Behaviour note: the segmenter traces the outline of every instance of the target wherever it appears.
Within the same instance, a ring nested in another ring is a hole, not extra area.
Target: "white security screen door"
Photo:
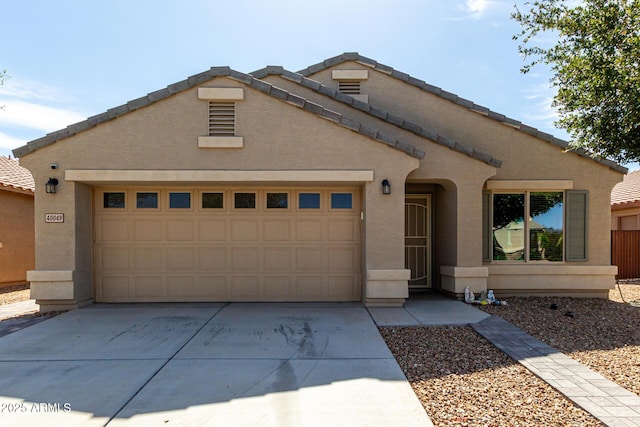
[[[405,199],[405,268],[411,269],[411,278],[409,284],[410,289],[422,289],[431,288],[431,195],[407,195]]]

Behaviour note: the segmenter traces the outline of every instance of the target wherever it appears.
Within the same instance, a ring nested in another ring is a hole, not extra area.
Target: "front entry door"
[[[409,284],[409,289],[424,289],[431,288],[431,195],[406,195],[405,200],[405,268],[411,270],[411,277]]]

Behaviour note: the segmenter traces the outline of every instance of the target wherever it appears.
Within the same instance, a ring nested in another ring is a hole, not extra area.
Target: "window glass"
[[[191,194],[188,192],[171,192],[169,195],[169,207],[172,209],[187,209],[191,208]]]
[[[224,198],[222,192],[215,193],[202,193],[202,208],[207,209],[223,209],[223,202]]]
[[[103,208],[125,208],[125,192],[104,192],[103,195]]]
[[[146,208],[157,209],[158,207],[158,192],[140,192],[136,194],[136,207],[140,209],[148,209]]]
[[[532,192],[529,196],[529,210],[530,214],[529,229],[530,244],[529,255],[530,260],[563,261],[563,192]]]
[[[331,209],[352,209],[352,193],[331,193]]]
[[[298,205],[300,209],[320,209],[320,193],[299,193],[299,201]]]
[[[288,193],[267,193],[267,208],[272,209],[284,209],[288,208]]]
[[[237,209],[255,209],[256,205],[256,193],[234,193],[234,207]]]
[[[525,194],[495,194],[493,198],[493,260],[524,260],[525,240],[525,225],[524,221],[525,213]]]

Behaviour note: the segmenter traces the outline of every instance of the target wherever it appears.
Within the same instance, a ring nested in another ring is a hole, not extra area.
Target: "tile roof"
[[[502,161],[493,157],[489,154],[478,151],[471,147],[443,136],[432,130],[425,129],[418,125],[373,106],[368,103],[357,100],[355,98],[328,87],[316,81],[303,76],[300,74],[289,71],[280,66],[269,66],[262,69],[249,73],[261,79],[269,75],[278,75],[286,79],[297,83],[303,86],[348,105],[417,135],[486,163],[495,167],[501,167]]]
[[[475,112],[514,128],[525,133],[541,139],[575,154],[595,161],[621,173],[627,173],[628,169],[608,159],[599,157],[593,157],[586,151],[582,149],[571,149],[568,142],[560,139],[499,113],[493,111],[486,107],[480,106],[455,94],[446,91],[438,87],[430,85],[424,81],[413,77],[369,58],[362,56],[356,52],[347,52],[301,70],[297,72],[306,77],[333,66],[349,61],[354,61],[412,85],[430,93],[455,103]]]
[[[4,190],[22,192],[29,192],[33,193],[35,189],[34,180],[30,171],[20,165],[18,160],[9,158],[4,156],[0,156],[0,189]]]
[[[233,70],[228,67],[213,67],[208,70],[166,87],[92,117],[63,129],[50,133],[43,137],[29,142],[25,145],[12,151],[15,157],[21,157],[39,149],[116,118],[152,104],[156,102],[204,83],[216,77],[227,77],[260,91],[276,99],[296,107],[381,143],[385,144],[409,155],[420,159],[424,158],[425,152],[418,150],[415,146],[380,132],[376,129],[353,120],[337,112],[331,111],[320,105],[272,85],[253,76]]]
[[[619,209],[632,206],[640,202],[640,171],[634,171],[626,175],[625,174],[623,181],[615,185],[612,191],[611,198],[611,206]]]

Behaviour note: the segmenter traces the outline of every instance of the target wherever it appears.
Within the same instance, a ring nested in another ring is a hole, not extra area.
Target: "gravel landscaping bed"
[[[4,287],[0,287],[0,305],[10,304],[29,300],[30,296],[29,284],[23,284],[21,285],[16,285]]]
[[[482,310],[505,319],[540,340],[552,346],[630,391],[640,395],[640,308],[623,303],[618,288],[610,291],[609,300],[596,299],[537,297],[527,298],[507,298],[507,306],[481,306]],[[620,284],[620,289],[626,301],[640,300],[640,284]]]
[[[418,397],[436,426],[600,426],[600,422],[520,365],[513,361],[468,327],[396,327],[380,329],[381,333],[407,377]],[[502,317],[542,341],[556,348],[632,392],[640,395],[640,308],[623,303],[619,289],[610,290],[609,300],[597,299],[532,297],[528,298],[507,298],[507,306],[477,306],[490,314]],[[640,283],[621,283],[620,289],[626,301],[640,300]]]
[[[436,427],[445,426],[602,426],[599,421],[578,407],[519,364],[513,361],[467,326],[459,327],[396,327],[380,328],[381,333],[409,381],[414,391]]]

